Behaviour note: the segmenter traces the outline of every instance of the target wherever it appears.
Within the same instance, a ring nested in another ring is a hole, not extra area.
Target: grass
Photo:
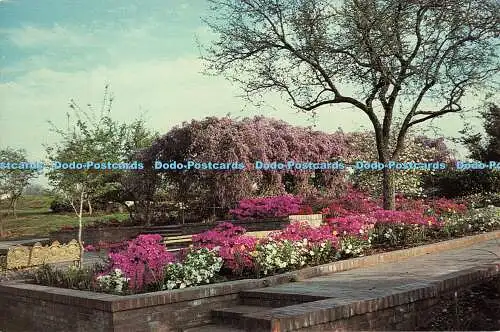
[[[53,197],[49,196],[28,195],[21,198],[18,203],[17,212],[17,219],[11,214],[7,216],[7,206],[5,202],[0,203],[0,211],[6,235],[3,239],[12,239],[34,237],[47,237],[49,232],[57,230],[64,226],[78,226],[78,219],[75,213],[52,213],[49,208]],[[95,213],[91,216],[85,215],[82,221],[87,225],[97,220],[105,220],[114,219],[123,220],[128,219],[128,213],[101,214]]]

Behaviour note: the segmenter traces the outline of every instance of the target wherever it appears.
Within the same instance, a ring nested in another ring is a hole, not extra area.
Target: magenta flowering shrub
[[[240,275],[253,270],[254,266],[254,261],[251,254],[255,249],[258,239],[250,236],[244,235],[246,231],[243,227],[233,225],[233,223],[225,222],[216,226],[215,228],[196,235],[192,236],[193,245],[199,247],[204,247],[210,249],[217,249],[220,257],[224,260],[223,270],[228,270],[233,274]]]
[[[408,211],[386,210],[378,210],[371,213],[371,216],[376,219],[377,223],[394,224],[402,223],[406,224],[417,225],[433,225],[437,223],[437,219],[432,216],[428,216],[419,211]]]
[[[167,251],[165,246],[161,243],[162,239],[161,235],[155,234],[150,235],[140,235],[135,239],[126,242],[126,248],[109,254],[110,266],[110,270],[119,269],[130,279],[129,286],[132,290],[142,290],[144,286],[163,280],[163,270],[168,263],[174,261],[174,256]]]
[[[230,210],[229,213],[234,216],[234,218],[242,220],[249,219],[255,219],[279,217],[285,217],[291,215],[297,214],[303,210],[302,203],[302,198],[300,197],[289,195],[284,195],[282,196],[269,197],[250,199],[246,199],[239,201],[238,206],[234,209]]]
[[[381,208],[379,203],[366,194],[351,189],[343,196],[335,200],[326,208],[321,211],[328,217],[344,217],[349,215],[358,214],[365,214],[370,212]]]
[[[443,198],[439,198],[430,202],[431,213],[439,217],[443,217],[447,216],[451,214],[462,214],[468,211],[466,204],[458,203],[450,199]]]
[[[281,241],[285,240],[294,241],[301,241],[305,239],[311,243],[319,243],[329,241],[334,245],[338,244],[337,243],[337,238],[332,229],[329,225],[323,225],[317,228],[310,225],[305,220],[300,222],[296,222],[289,225],[284,229],[280,231],[272,232],[268,234],[268,238],[275,241]]]
[[[369,215],[348,215],[344,217],[328,218],[324,221],[337,232],[339,236],[366,236],[369,232],[374,226],[377,220],[373,216]]]

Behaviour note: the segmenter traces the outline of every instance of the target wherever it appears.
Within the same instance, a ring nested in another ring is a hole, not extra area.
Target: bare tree
[[[210,0],[212,16],[204,19],[217,38],[205,50],[208,73],[223,74],[241,85],[247,98],[254,101],[265,92],[279,92],[299,110],[313,113],[324,105],[347,104],[367,115],[373,126],[379,161],[383,163],[397,159],[404,147],[406,134],[414,126],[449,113],[464,112],[463,99],[467,92],[482,88],[495,88],[494,77],[499,73],[498,46],[500,31],[500,3],[496,0],[349,0],[340,1],[323,0]],[[384,209],[394,209],[394,185],[392,171],[386,167],[383,172]],[[437,105],[432,109],[427,109],[428,105]]]

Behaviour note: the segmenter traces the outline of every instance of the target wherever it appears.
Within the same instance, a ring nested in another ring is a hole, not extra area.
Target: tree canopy
[[[204,56],[210,73],[222,74],[239,83],[250,100],[256,100],[262,93],[278,92],[294,106],[306,112],[314,112],[325,106],[339,104],[349,105],[365,114],[372,123],[379,162],[385,162],[397,159],[403,148],[408,130],[426,121],[451,113],[459,113],[467,109],[463,103],[465,95],[478,90],[498,87],[492,78],[499,70],[500,3],[495,0],[363,0],[330,1],[326,0],[244,0],[240,1],[210,0],[212,16],[206,18],[206,22],[217,37],[207,48]],[[394,209],[394,191],[393,174],[385,168],[383,174],[384,208]],[[394,131],[397,138],[391,145],[391,136]]]

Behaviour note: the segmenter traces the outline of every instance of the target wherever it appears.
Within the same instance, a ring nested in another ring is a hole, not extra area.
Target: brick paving
[[[213,311],[213,318],[218,324],[190,330],[190,332],[199,332],[212,330],[223,331],[234,331],[238,327],[242,331],[278,331],[307,330],[313,331],[345,329],[328,323],[338,319],[346,319],[356,314],[368,314],[372,311],[385,309],[393,307],[402,312],[407,311],[403,320],[409,317],[415,309],[407,309],[400,307],[406,303],[431,299],[437,295],[437,289],[443,292],[455,285],[464,285],[476,278],[481,278],[482,274],[477,274],[488,266],[492,274],[497,274],[500,267],[500,239],[493,239],[464,248],[444,251],[410,258],[400,261],[329,274],[300,281],[269,287],[244,291],[239,294],[242,305]],[[375,324],[384,324],[384,320],[375,323],[374,317],[364,325],[350,325],[366,329],[375,329]],[[249,310],[248,305],[275,307],[270,309],[264,307],[260,310]]]
[[[500,264],[500,240],[496,239],[477,244],[471,247],[447,251],[411,258],[398,262],[382,264],[370,267],[335,273],[325,276],[312,278],[299,282],[285,284],[273,287],[249,291],[247,293],[257,292],[262,293],[274,293],[296,295],[320,296],[336,298],[361,299],[367,296],[375,296],[382,295],[387,291],[426,284],[435,280],[437,277],[487,264]]]

